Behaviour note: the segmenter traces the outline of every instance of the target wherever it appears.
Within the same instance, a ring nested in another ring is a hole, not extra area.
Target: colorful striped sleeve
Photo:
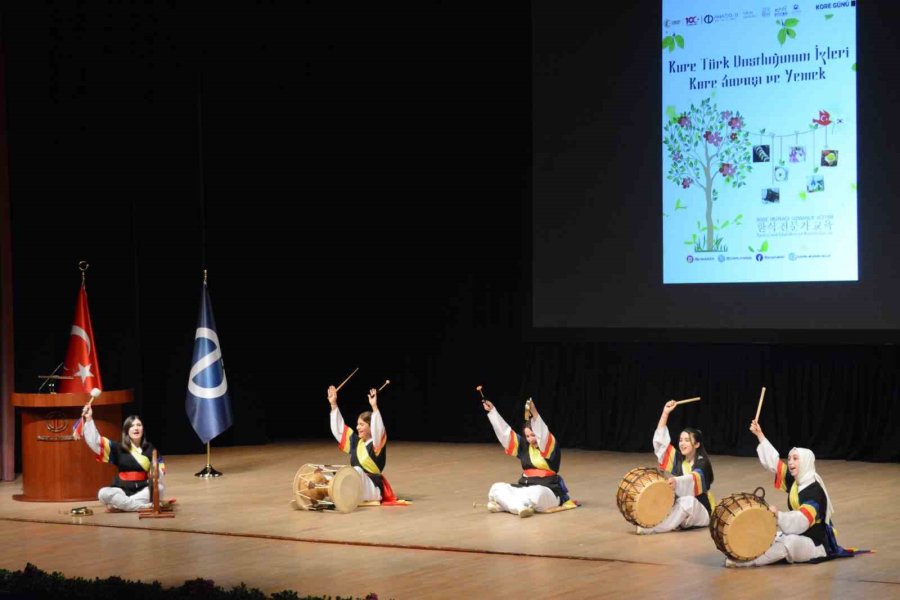
[[[518,434],[513,430],[509,426],[495,408],[487,413],[488,418],[496,435],[499,442],[503,445],[505,453],[511,456],[517,456],[519,448],[520,442]]]
[[[538,445],[541,455],[545,458],[550,457],[556,449],[556,440],[543,420],[540,414],[534,414],[531,420],[531,428],[535,435],[538,441]]]
[[[694,467],[691,474],[694,480],[694,497],[708,491],[707,481],[704,473],[702,469],[698,467]]]
[[[339,444],[339,449],[343,452],[349,454],[351,449],[350,446],[350,440],[352,433],[352,429],[344,425],[343,431],[341,437],[338,442]]]
[[[775,473],[774,488],[787,492],[788,490],[786,481],[788,476],[788,470],[787,466],[783,461],[779,459],[776,466]]]
[[[541,451],[542,457],[549,458],[553,454],[556,449],[556,440],[554,435],[548,432],[548,437],[544,446]]]
[[[799,512],[805,516],[810,527],[816,522],[819,511],[819,504],[812,500],[809,500],[799,507]]]
[[[507,443],[505,447],[505,454],[512,456],[517,456],[518,454],[520,441],[519,440],[520,436],[514,431],[510,429]]]
[[[99,436],[98,444],[99,448],[95,458],[98,462],[109,463],[110,461],[110,450],[111,446],[110,441],[107,437]]]
[[[386,444],[387,440],[386,430],[381,415],[380,410],[372,412],[370,430],[373,440],[373,448],[376,455],[379,455]]]
[[[675,449],[670,443],[663,453],[659,463],[659,468],[664,471],[668,472],[672,472],[675,462]]]

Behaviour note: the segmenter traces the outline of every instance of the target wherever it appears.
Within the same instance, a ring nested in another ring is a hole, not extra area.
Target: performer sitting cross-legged
[[[134,511],[152,509],[151,490],[148,483],[153,447],[145,438],[143,423],[137,415],[128,416],[123,423],[121,441],[113,441],[100,435],[92,418],[92,408],[89,404],[84,407],[82,414],[84,419],[83,437],[86,443],[95,454],[98,461],[113,464],[119,468],[111,486],[101,488],[98,493],[98,499],[109,508],[121,511]],[[160,478],[158,485],[160,500],[165,489],[161,478],[165,472],[165,463],[160,457],[158,463]]]
[[[848,557],[869,551],[844,548],[838,545],[832,523],[834,509],[823,479],[816,473],[814,453],[810,449],[795,447],[789,453],[786,463],[779,458],[779,453],[767,439],[757,421],[753,419],[749,429],[758,439],[757,453],[764,468],[775,474],[775,487],[788,493],[788,511],[779,511],[774,505],[769,508],[776,515],[777,529],[775,540],[765,553],[753,560],[740,562],[726,557],[725,567],[760,566],[774,563],[784,560],[791,563],[816,562],[833,558]]]
[[[517,484],[495,483],[490,488],[487,507],[492,512],[509,512],[526,518],[537,512],[546,512],[569,501],[568,491],[563,480],[558,474],[561,458],[561,451],[554,437],[540,416],[534,403],[530,402],[531,419],[524,424],[522,435],[512,430],[489,400],[482,400],[483,406],[498,439],[508,455],[516,457],[521,461],[523,472]]]
[[[637,526],[636,533],[641,534],[661,533],[681,529],[708,526],[715,501],[709,490],[713,482],[714,476],[711,463],[703,445],[702,432],[698,429],[687,427],[680,433],[677,447],[672,445],[667,423],[669,415],[677,406],[676,401],[669,401],[664,406],[653,439],[654,450],[659,463],[659,468],[674,475],[667,482],[674,492],[676,499],[671,510],[664,520],[653,528],[645,528]]]
[[[331,409],[330,423],[332,432],[341,450],[350,455],[350,464],[360,473],[363,484],[363,502],[379,501],[383,504],[407,504],[408,500],[398,500],[383,473],[386,463],[386,455],[387,437],[385,428],[377,402],[377,390],[373,388],[369,390],[368,401],[373,410],[360,413],[355,430],[345,425],[341,412],[337,405],[337,389],[331,385],[326,392]]]

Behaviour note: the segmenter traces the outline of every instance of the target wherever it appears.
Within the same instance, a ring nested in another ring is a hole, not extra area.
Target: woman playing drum
[[[363,489],[363,501],[380,501],[384,504],[398,502],[383,473],[386,463],[386,453],[387,435],[377,403],[377,389],[369,389],[368,400],[372,410],[361,413],[358,418],[355,431],[346,425],[337,404],[337,388],[331,385],[326,392],[331,409],[330,423],[332,432],[342,451],[349,454],[351,465],[362,475]]]
[[[679,529],[708,526],[710,521],[709,517],[714,501],[709,491],[714,479],[712,466],[704,447],[701,430],[693,428],[685,428],[680,434],[677,448],[672,445],[667,423],[669,415],[678,404],[674,401],[670,401],[665,404],[653,438],[654,451],[658,459],[660,469],[674,475],[667,481],[674,492],[676,499],[671,511],[660,524],[652,528],[636,527],[637,534],[663,533]]]
[[[778,511],[773,505],[769,509],[776,514],[778,532],[771,546],[759,557],[750,561],[736,561],[726,557],[725,567],[758,566],[770,564],[786,559],[789,563],[816,561],[827,558],[853,555],[854,551],[842,549],[836,542],[830,520],[834,510],[823,480],[815,471],[815,456],[810,449],[794,447],[790,452],[786,463],[779,459],[779,453],[765,437],[757,421],[753,419],[749,429],[759,440],[757,451],[760,461],[765,468],[775,474],[775,487],[788,493],[789,511]]]
[[[524,424],[522,435],[512,430],[489,400],[482,400],[483,406],[497,437],[508,455],[517,457],[521,461],[523,473],[516,484],[494,483],[490,489],[487,507],[492,512],[508,512],[524,517],[532,516],[536,512],[545,512],[561,505],[569,500],[568,491],[563,480],[558,474],[562,454],[555,438],[541,418],[534,404],[530,401],[531,419]]]

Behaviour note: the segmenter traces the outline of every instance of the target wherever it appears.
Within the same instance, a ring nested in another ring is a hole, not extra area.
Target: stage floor
[[[347,464],[333,442],[318,441],[213,449],[213,465],[225,475],[214,480],[193,477],[205,464],[205,455],[167,456],[167,496],[177,498],[174,519],[138,519],[137,514],[105,513],[99,503],[24,503],[11,498],[21,491],[21,480],[0,484],[0,567],[15,570],[30,562],[43,569],[86,578],[117,576],[176,585],[201,576],[227,588],[242,582],[270,593],[291,588],[302,594],[360,596],[373,592],[380,598],[445,598],[526,595],[533,598],[601,598],[687,595],[696,598],[824,597],[867,598],[900,597],[900,504],[894,496],[900,487],[900,465],[837,461],[816,461],[837,509],[834,518],[843,546],[877,549],[877,553],[812,565],[779,565],[749,570],[723,569],[724,558],[705,529],[639,537],[617,510],[615,495],[620,480],[633,466],[653,466],[654,455],[564,450],[562,471],[572,496],[584,503],[580,508],[523,519],[506,513],[492,514],[483,507],[488,489],[494,481],[515,481],[519,473],[518,461],[504,455],[499,445],[390,442],[387,474],[397,495],[412,501],[409,506],[364,507],[350,513],[296,511],[291,506],[294,474],[303,463]],[[771,488],[772,479],[754,458],[714,456],[716,498],[765,485],[767,498],[784,508],[787,495]],[[74,518],[67,511],[80,504],[94,508],[94,516]]]

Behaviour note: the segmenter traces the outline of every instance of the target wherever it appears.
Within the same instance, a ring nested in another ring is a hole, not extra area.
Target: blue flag
[[[207,287],[204,281],[196,332],[186,400],[186,410],[192,426],[204,444],[216,437],[232,425],[231,407],[219,340]]]

